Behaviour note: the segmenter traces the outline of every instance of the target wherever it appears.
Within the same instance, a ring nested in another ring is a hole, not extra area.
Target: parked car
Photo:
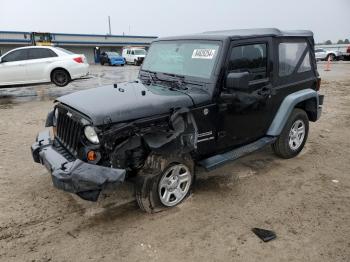
[[[145,57],[147,52],[146,51],[144,48],[140,48],[134,47],[132,48],[124,48],[122,52],[122,55],[125,59],[127,64],[128,63],[132,63],[135,65],[141,65]]]
[[[342,56],[341,52],[340,52],[336,50],[328,50],[320,48],[316,49],[315,48],[315,52],[316,60],[326,60],[331,59],[329,60],[334,61],[340,59]]]
[[[71,80],[80,78],[89,74],[89,65],[84,55],[80,54],[75,54],[67,50],[57,47],[31,46],[29,47],[23,47],[12,50],[0,57],[0,86],[8,85],[27,84],[46,82],[51,82],[58,86],[66,86]]]
[[[60,97],[46,119],[46,127],[52,127],[54,136],[50,136],[48,129],[40,132],[31,148],[34,161],[45,165],[51,174],[54,186],[60,189],[77,194],[84,199],[96,202],[102,189],[114,187],[126,180],[135,184],[136,199],[141,209],[147,212],[154,212],[178,205],[189,195],[195,176],[196,165],[209,171],[269,145],[278,156],[286,159],[296,157],[305,145],[309,131],[309,121],[317,121],[321,115],[323,96],[319,94],[320,80],[314,55],[313,33],[309,31],[281,31],[277,29],[251,29],[213,32],[177,37],[161,38],[152,43],[136,81],[117,84],[81,91]]]
[[[348,60],[346,61],[350,60],[350,45],[346,48],[346,52],[344,53],[343,54],[344,60]]]
[[[111,66],[114,65],[119,65],[124,66],[125,64],[125,60],[119,53],[115,52],[103,52],[100,56],[100,64],[102,65],[107,64]]]

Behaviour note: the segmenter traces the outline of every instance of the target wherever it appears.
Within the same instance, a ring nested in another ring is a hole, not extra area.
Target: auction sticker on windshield
[[[213,59],[216,50],[214,49],[196,49],[193,51],[192,58],[195,59]]]

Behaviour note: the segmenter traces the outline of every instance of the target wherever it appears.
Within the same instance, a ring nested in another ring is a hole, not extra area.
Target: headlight
[[[84,130],[84,133],[86,137],[91,143],[95,144],[99,144],[99,140],[97,135],[96,132],[92,126],[86,126]]]

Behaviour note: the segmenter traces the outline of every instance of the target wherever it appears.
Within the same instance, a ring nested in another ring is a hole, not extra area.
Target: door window
[[[265,42],[260,44],[254,44],[238,46],[234,47],[231,51],[230,59],[228,68],[230,72],[249,72],[250,80],[255,80],[267,78],[267,46]]]
[[[30,50],[29,48],[28,58],[31,59],[39,59],[53,57],[57,57],[57,54],[52,51],[52,50],[44,48],[31,48]]]
[[[279,76],[282,77],[288,76],[293,74],[297,67],[299,67],[297,70],[298,73],[309,71],[311,70],[309,51],[307,49],[307,42],[295,42],[293,43],[279,43]],[[303,59],[303,61],[300,60]]]
[[[20,49],[22,50],[17,50],[12,52],[8,54],[4,57],[3,57],[2,61],[5,62],[12,62],[26,60],[28,59],[27,50],[28,49]]]

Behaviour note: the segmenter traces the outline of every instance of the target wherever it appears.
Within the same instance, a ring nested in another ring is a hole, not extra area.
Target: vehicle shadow
[[[81,231],[88,230],[94,227],[117,226],[121,231],[123,226],[132,226],[141,220],[156,219],[163,217],[171,217],[193,206],[200,197],[205,197],[209,194],[215,197],[215,194],[219,198],[225,195],[225,193],[238,191],[241,186],[241,180],[248,179],[252,176],[264,174],[270,168],[276,165],[276,158],[269,147],[259,152],[238,160],[212,172],[206,172],[198,175],[190,198],[177,207],[166,209],[164,211],[150,215],[145,213],[140,210],[133,195],[134,193],[132,186],[117,194],[112,193],[102,196],[104,199],[100,200],[96,203],[86,205],[86,201],[73,197],[81,206],[85,206],[84,211],[85,220],[75,229],[76,233]],[[120,195],[124,195],[123,201],[120,201]],[[129,198],[125,197],[125,194],[129,194]],[[194,200],[192,196],[196,196]],[[129,189],[129,192],[124,191]]]

